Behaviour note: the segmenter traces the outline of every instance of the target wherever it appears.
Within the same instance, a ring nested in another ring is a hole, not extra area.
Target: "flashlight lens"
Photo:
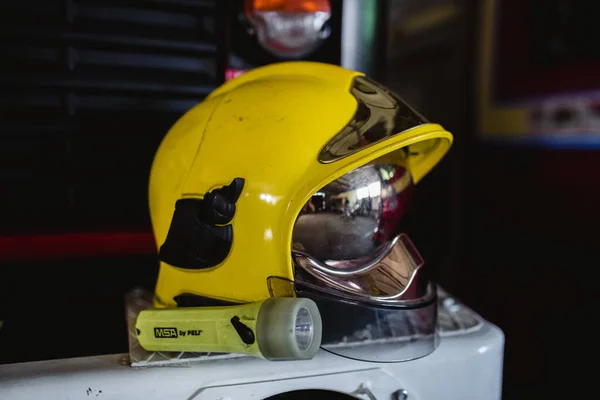
[[[299,348],[303,351],[309,348],[312,342],[313,338],[313,322],[312,317],[309,311],[305,307],[301,307],[296,315],[295,328],[295,337]]]

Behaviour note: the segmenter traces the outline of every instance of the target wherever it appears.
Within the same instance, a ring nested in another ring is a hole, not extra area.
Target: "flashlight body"
[[[238,353],[263,358],[258,343],[256,329],[259,312],[265,301],[232,306],[180,308],[150,309],[141,311],[137,319],[136,326],[137,339],[142,347],[148,351],[195,352],[218,353]]]
[[[315,302],[306,298],[275,297],[258,302],[232,306],[148,309],[141,311],[136,320],[136,333],[138,342],[146,351],[169,352],[222,353],[235,353],[273,360],[303,360],[312,359],[316,354],[321,344],[322,334],[322,322],[319,310]]]

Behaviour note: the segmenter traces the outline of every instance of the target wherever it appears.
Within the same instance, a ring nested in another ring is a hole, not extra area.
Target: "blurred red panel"
[[[156,248],[152,232],[127,232],[123,233],[95,233],[48,235],[31,235],[0,237],[0,261],[40,260],[117,255],[133,255],[152,254],[156,252]]]

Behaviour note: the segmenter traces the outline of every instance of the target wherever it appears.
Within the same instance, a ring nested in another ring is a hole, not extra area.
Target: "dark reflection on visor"
[[[428,295],[419,307],[400,309],[395,308],[375,307],[362,303],[341,301],[301,285],[297,285],[298,296],[312,299],[318,305],[323,323],[322,349],[347,358],[375,362],[398,362],[412,360],[423,357],[433,352],[438,344],[436,325],[437,321],[437,306],[433,287],[429,286]]]
[[[312,299],[317,304],[323,323],[321,348],[329,352],[348,358],[373,362],[398,362],[416,359],[427,355],[434,351],[438,344],[436,291],[434,285],[430,284],[425,285],[423,295],[417,303],[405,304],[401,307],[396,304],[374,304],[362,301],[362,299],[350,299],[333,294],[318,283],[316,285],[302,278],[303,272],[299,271],[294,282],[283,278],[271,277],[267,280],[271,296],[295,296]]]
[[[319,161],[326,163],[335,161],[373,144],[421,125],[428,123],[426,119],[397,96],[383,87],[366,77],[360,76],[355,78],[351,92],[356,99],[358,104],[356,112],[351,122],[324,147],[319,156]]]

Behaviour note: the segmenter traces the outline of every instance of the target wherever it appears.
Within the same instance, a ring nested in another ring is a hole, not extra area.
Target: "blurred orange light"
[[[247,7],[252,11],[265,12],[273,11],[280,12],[307,12],[311,13],[318,12],[330,12],[330,4],[329,0],[247,0],[246,3]]]

